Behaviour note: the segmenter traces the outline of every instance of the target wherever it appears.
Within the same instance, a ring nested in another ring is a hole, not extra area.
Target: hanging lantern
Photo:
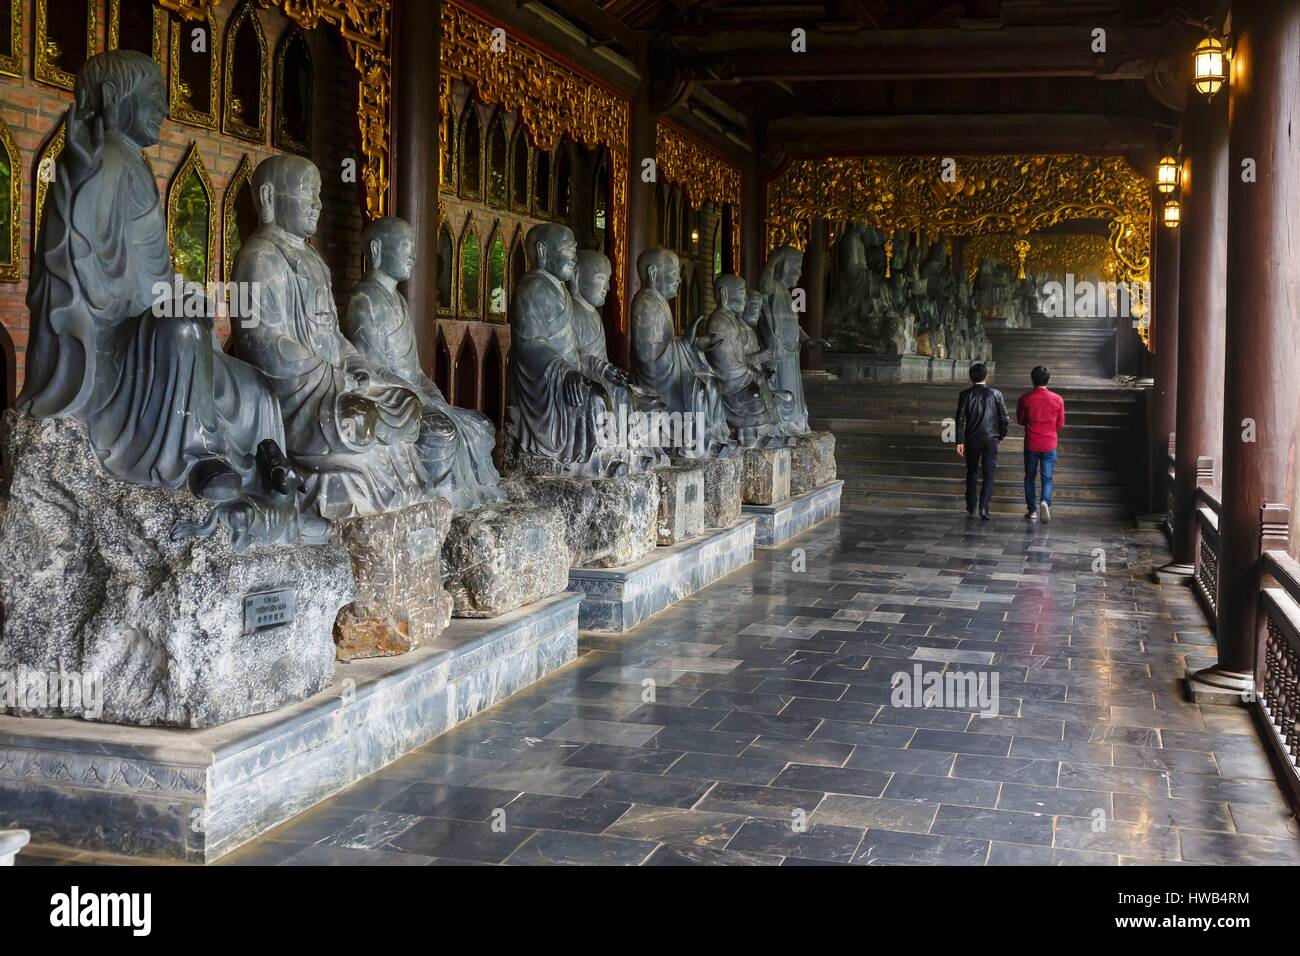
[[[1211,99],[1227,81],[1226,55],[1222,43],[1212,35],[1207,35],[1196,47],[1194,53],[1194,81],[1196,89]]]
[[[1177,227],[1180,222],[1180,206],[1177,199],[1172,199],[1164,203],[1162,221],[1165,226],[1171,228]]]
[[[1177,161],[1171,154],[1168,153],[1160,160],[1157,167],[1156,186],[1159,192],[1166,195],[1174,192],[1178,185],[1179,175],[1179,169]]]

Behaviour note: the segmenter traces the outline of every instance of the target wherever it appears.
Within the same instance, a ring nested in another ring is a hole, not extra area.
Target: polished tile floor
[[[1300,840],[1246,712],[1193,705],[1183,700],[1178,678],[1213,659],[1213,639],[1189,590],[1149,584],[1149,568],[1167,558],[1159,533],[1058,521],[1041,528],[1010,518],[981,522],[954,516],[847,512],[623,636],[585,635],[578,662],[224,859],[225,864],[995,864],[1300,863]],[[984,681],[986,700],[938,699],[939,706],[915,706],[921,690],[896,703],[891,684],[900,671],[923,688],[941,672]]]

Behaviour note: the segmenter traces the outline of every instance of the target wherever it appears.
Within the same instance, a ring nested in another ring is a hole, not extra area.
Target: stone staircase
[[[1110,380],[1116,373],[1116,322],[1123,321],[1113,317],[1097,318],[1051,318],[1035,316],[1029,329],[986,329],[993,347],[993,357],[996,364],[995,383],[998,387],[1029,386],[1031,369],[1040,363],[1052,370],[1053,384],[1102,380]]]
[[[964,462],[943,438],[944,420],[953,418],[961,385],[945,385],[807,381],[805,391],[814,427],[835,433],[838,474],[845,481],[842,508],[959,512],[964,506]],[[1103,519],[1126,518],[1133,514],[1129,473],[1138,453],[1139,390],[1108,385],[1054,387],[1065,398],[1067,426],[1061,431],[1054,494],[1054,515]],[[1015,423],[1015,404],[1024,389],[1007,385],[1001,385],[1012,421],[1008,438],[1002,443],[992,508],[995,514],[1020,515],[1025,511],[1023,492],[1023,429]]]

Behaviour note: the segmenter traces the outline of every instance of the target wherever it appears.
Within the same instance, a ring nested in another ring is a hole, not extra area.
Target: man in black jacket
[[[979,491],[979,514],[982,519],[988,520],[997,460],[998,443],[1007,436],[1009,419],[1002,394],[987,385],[988,372],[985,364],[977,363],[970,367],[969,372],[973,385],[962,391],[959,397],[956,419],[957,452],[966,459],[966,508],[969,515],[975,515],[977,478],[982,474],[982,485]]]

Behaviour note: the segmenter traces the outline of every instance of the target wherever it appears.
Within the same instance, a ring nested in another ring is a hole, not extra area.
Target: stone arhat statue
[[[711,456],[734,452],[734,443],[727,427],[716,378],[703,355],[693,342],[676,335],[669,301],[676,297],[680,284],[680,268],[676,254],[664,247],[643,251],[636,262],[641,285],[631,303],[632,351],[632,375],[637,384],[661,397],[669,412],[691,415],[703,437],[699,451]],[[691,449],[681,449],[691,458]]]
[[[759,326],[759,337],[764,347],[773,351],[774,367],[771,382],[774,388],[790,393],[793,403],[782,413],[784,427],[792,433],[801,434],[808,432],[806,403],[804,397],[800,364],[801,343],[808,338],[801,328],[793,306],[791,292],[800,281],[802,269],[802,254],[794,247],[785,246],[774,249],[766,264],[758,287],[764,299]]]
[[[455,434],[448,418],[425,416],[425,406],[413,386],[399,382],[360,353],[341,333],[327,265],[307,240],[315,233],[321,207],[319,170],[306,158],[282,154],[262,161],[253,174],[253,188],[260,224],[240,249],[234,264],[234,280],[255,284],[258,321],[234,326],[235,353],[265,374],[283,410],[286,453],[305,478],[307,503],[331,521],[400,509],[434,496]]]
[[[574,276],[579,251],[571,229],[558,224],[544,223],[531,227],[524,244],[529,268],[512,290],[509,313],[511,332],[509,380],[512,421],[510,427],[511,452],[545,460],[559,473],[579,477],[604,477],[638,471],[655,460],[653,450],[630,448],[627,443],[614,440],[607,423],[618,414],[620,388],[610,383],[580,351],[573,300],[567,284]]]
[[[353,290],[343,320],[343,332],[362,357],[389,380],[415,390],[424,408],[419,443],[422,461],[437,492],[448,499],[459,511],[505,499],[492,458],[496,428],[486,417],[474,411],[452,407],[420,365],[412,319],[405,299],[396,286],[410,277],[415,260],[416,238],[410,224],[398,217],[383,217],[365,226],[362,237],[369,267]]]
[[[609,361],[603,322],[600,311],[608,295],[612,266],[605,254],[592,250],[578,250],[573,277],[568,282],[572,300],[574,329],[579,353],[588,375],[602,381],[619,396],[617,401],[629,401],[633,407],[643,409],[663,408],[663,404],[656,396],[634,384],[624,371]]]
[[[157,186],[140,150],[157,142],[168,111],[162,73],[149,56],[119,49],[93,56],[79,72],[66,120],[66,144],[57,161],[32,262],[27,302],[32,317],[24,386],[18,409],[37,417],[73,417],[85,427],[97,457],[112,476],[128,482],[174,489],[187,486],[198,495],[224,501],[260,487],[256,456],[260,441],[284,442],[279,406],[262,376],[245,363],[222,352],[213,334],[211,318],[186,316],[186,308],[168,290],[177,288]]]
[[[728,423],[742,447],[774,447],[792,443],[793,439],[786,434],[780,408],[793,400],[788,393],[775,392],[768,383],[766,366],[775,361],[770,349],[762,349],[752,329],[742,318],[748,298],[745,279],[734,275],[720,275],[714,285],[714,297],[718,306],[708,318],[695,342],[702,348],[717,376]]]

